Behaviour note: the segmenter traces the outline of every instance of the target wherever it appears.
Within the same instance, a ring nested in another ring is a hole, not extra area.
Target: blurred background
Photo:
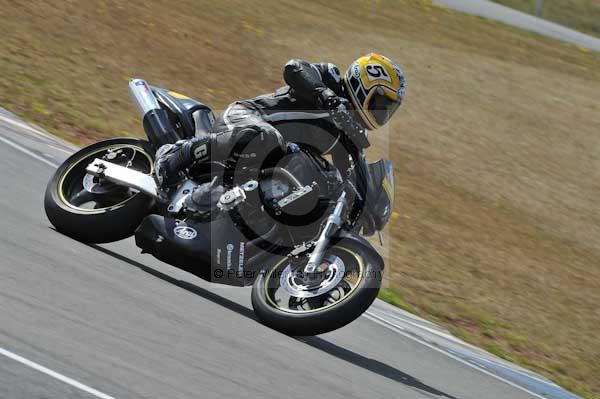
[[[127,79],[138,77],[198,99],[218,112],[233,101],[269,92],[283,85],[282,67],[289,58],[334,62],[344,71],[351,61],[371,51],[384,54],[402,64],[407,78],[407,100],[383,133],[373,133],[370,158],[392,158],[396,168],[396,205],[386,244],[386,287],[381,298],[449,328],[454,334],[491,352],[539,372],[586,398],[600,398],[600,339],[597,333],[600,321],[600,54],[480,18],[454,12],[421,0],[349,1],[337,4],[327,1],[236,1],[166,0],[124,1],[78,0],[13,2],[0,0],[0,105],[78,145],[113,136],[140,136],[144,131],[127,94]],[[542,16],[600,37],[600,0],[545,0]],[[497,0],[502,3],[533,13],[535,0]]]
[[[500,4],[553,21],[560,24],[600,38],[600,1],[596,0],[491,0]]]

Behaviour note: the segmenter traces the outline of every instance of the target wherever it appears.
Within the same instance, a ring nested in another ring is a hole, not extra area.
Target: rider
[[[342,78],[337,67],[329,62],[312,64],[301,60],[290,60],[284,67],[284,79],[288,86],[279,89],[273,93],[242,101],[232,103],[214,125],[209,134],[161,146],[156,153],[155,170],[159,185],[164,186],[176,182],[179,172],[196,161],[245,160],[249,162],[264,163],[282,156],[288,142],[303,143],[317,148],[322,154],[330,153],[338,142],[340,130],[348,131],[354,129],[365,135],[364,129],[373,130],[385,124],[401,104],[405,91],[404,76],[400,66],[384,56],[372,53],[354,61]]]

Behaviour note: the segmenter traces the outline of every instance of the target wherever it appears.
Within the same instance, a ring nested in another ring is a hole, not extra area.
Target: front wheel
[[[254,283],[251,298],[255,314],[265,325],[289,335],[301,336],[322,334],[339,328],[353,321],[368,309],[377,296],[381,283],[383,265],[376,261],[373,256],[349,243],[343,241],[327,249],[317,273],[313,276],[305,276],[301,273],[307,260],[298,261],[285,258],[268,271],[260,275]]]
[[[116,241],[131,236],[143,218],[149,213],[153,203],[152,199],[134,190],[105,181],[87,173],[85,168],[96,158],[103,159],[148,174],[153,173],[153,149],[147,141],[130,138],[117,138],[103,141],[81,149],[66,160],[57,170],[47,185],[44,202],[47,217],[57,230],[80,241],[91,243],[99,243]]]

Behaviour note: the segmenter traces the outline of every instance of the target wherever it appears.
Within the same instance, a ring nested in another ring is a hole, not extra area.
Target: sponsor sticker
[[[356,63],[355,62],[352,66],[352,73],[355,78],[360,79],[360,68],[358,64]]]
[[[232,267],[232,253],[234,249],[234,245],[230,243],[228,245],[227,243],[226,249],[227,253],[226,254],[226,264],[227,270],[230,270]]]
[[[174,234],[181,239],[190,240],[194,239],[197,235],[197,231],[193,228],[188,226],[178,226],[174,228]]]
[[[136,81],[135,84],[137,86],[142,86],[142,87],[146,92],[150,90],[149,89],[145,81]]]
[[[244,262],[245,250],[245,244],[244,242],[240,242],[239,252],[238,265],[238,271],[241,272],[243,271]]]

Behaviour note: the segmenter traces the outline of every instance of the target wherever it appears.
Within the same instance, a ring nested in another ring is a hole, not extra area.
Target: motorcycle
[[[147,84],[144,80],[135,79],[129,82],[129,90],[142,116],[147,139],[115,138],[96,143],[74,153],[56,171],[47,186],[44,203],[47,217],[59,232],[86,243],[106,243],[134,236],[136,244],[142,251],[208,281],[236,286],[252,286],[251,301],[256,316],[265,325],[289,335],[315,335],[338,329],[359,317],[375,300],[381,285],[384,260],[364,237],[381,231],[388,221],[393,207],[394,180],[392,163],[387,159],[368,164],[363,150],[368,144],[365,131],[346,129],[338,138],[346,153],[330,159],[304,144],[288,143],[286,152],[275,165],[252,167],[228,160],[197,163],[182,172],[182,179],[174,186],[164,189],[158,186],[153,176],[155,150],[162,145],[209,132],[216,119],[209,107],[186,96]]]

